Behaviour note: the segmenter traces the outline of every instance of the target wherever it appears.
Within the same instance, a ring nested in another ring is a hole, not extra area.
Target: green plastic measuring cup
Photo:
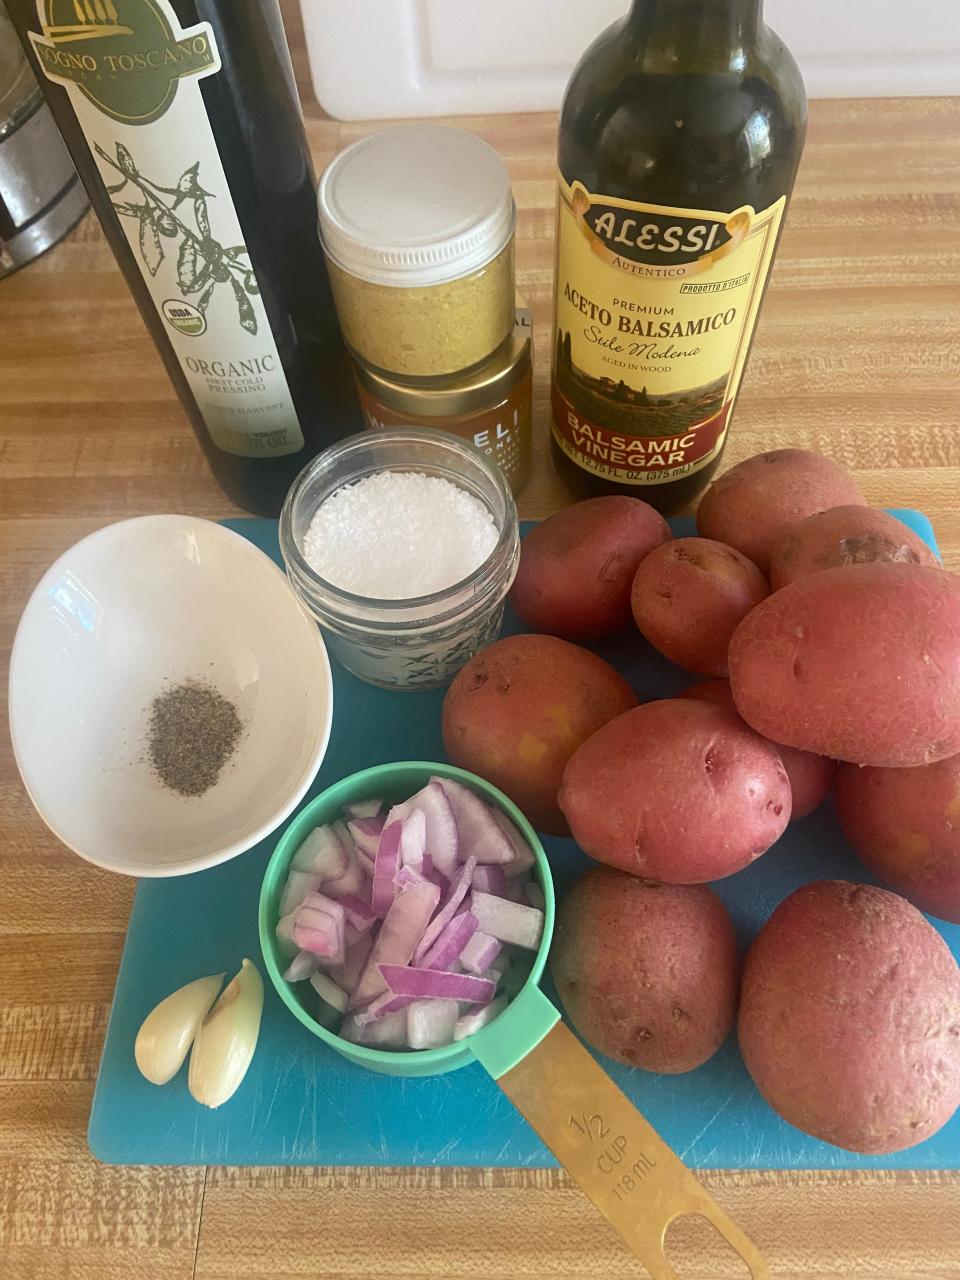
[[[539,988],[552,938],[555,916],[555,895],[549,863],[540,840],[526,818],[504,794],[480,778],[444,763],[406,762],[373,767],[340,780],[311,802],[292,820],[277,845],[264,875],[259,904],[259,935],[267,972],[284,1003],[305,1027],[342,1056],[373,1071],[409,1078],[446,1072],[478,1060],[657,1280],[678,1280],[663,1251],[666,1233],[673,1219],[691,1212],[706,1217],[746,1262],[755,1280],[770,1275],[759,1251],[627,1099],[563,1022],[557,1009]],[[423,787],[433,775],[460,781],[512,818],[535,854],[535,870],[545,899],[544,935],[525,984],[496,1019],[463,1041],[435,1049],[404,1052],[369,1048],[346,1041],[322,1026],[312,1014],[317,998],[309,983],[289,984],[281,977],[287,962],[276,937],[279,903],[293,855],[312,828],[340,818],[344,805],[377,796],[392,804],[403,801]]]
[[[496,1077],[515,1065],[558,1021],[560,1014],[537,986],[544,970],[554,927],[555,897],[551,873],[541,842],[523,814],[497,789],[471,774],[448,765],[423,762],[407,762],[373,767],[340,780],[307,805],[291,822],[278,843],[265,872],[259,907],[259,934],[267,970],[284,1003],[303,1024],[339,1054],[371,1070],[395,1076],[416,1077],[447,1072],[480,1060]],[[281,978],[287,963],[275,934],[279,905],[290,864],[298,847],[314,827],[339,819],[345,805],[375,796],[393,804],[408,798],[425,785],[431,776],[444,776],[463,782],[494,806],[502,808],[517,825],[536,855],[536,873],[545,897],[544,937],[526,983],[501,1016],[466,1040],[436,1049],[402,1052],[364,1047],[345,1040],[320,1025],[312,1014],[318,1000],[309,983],[291,984]]]

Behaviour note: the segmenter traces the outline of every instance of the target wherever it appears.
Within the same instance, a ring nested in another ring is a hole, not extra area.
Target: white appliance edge
[[[557,109],[572,65],[591,39],[628,8],[626,0],[449,0],[300,0],[314,90],[321,105],[339,120]],[[811,97],[863,97],[960,93],[960,3],[955,0],[765,0],[766,21],[784,38],[799,60]]]

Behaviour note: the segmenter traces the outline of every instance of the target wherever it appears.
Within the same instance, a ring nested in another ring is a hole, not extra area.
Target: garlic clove
[[[175,991],[164,999],[147,1015],[137,1035],[134,1049],[137,1066],[147,1080],[157,1085],[166,1084],[175,1076],[184,1062],[201,1024],[220,992],[225,973],[194,980]]]
[[[188,1078],[188,1090],[195,1100],[212,1108],[219,1107],[233,1095],[243,1080],[252,1059],[258,1039],[264,995],[262,979],[257,967],[244,958],[240,971],[227,985],[199,1028],[190,1059]]]

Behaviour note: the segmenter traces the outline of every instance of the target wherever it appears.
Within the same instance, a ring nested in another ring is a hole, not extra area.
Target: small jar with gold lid
[[[532,398],[531,315],[526,309],[518,309],[512,337],[485,362],[466,374],[432,378],[415,383],[394,379],[358,361],[354,366],[365,427],[374,431],[395,428],[434,428],[468,441],[500,466],[515,497],[528,481],[531,467],[531,414]]]

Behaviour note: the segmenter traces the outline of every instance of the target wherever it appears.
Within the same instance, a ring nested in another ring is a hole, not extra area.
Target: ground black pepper
[[[152,702],[149,723],[149,756],[153,769],[164,785],[184,796],[200,796],[216,783],[221,770],[234,751],[241,733],[242,725],[235,705],[215,689],[201,681],[189,680],[162,692]]]

